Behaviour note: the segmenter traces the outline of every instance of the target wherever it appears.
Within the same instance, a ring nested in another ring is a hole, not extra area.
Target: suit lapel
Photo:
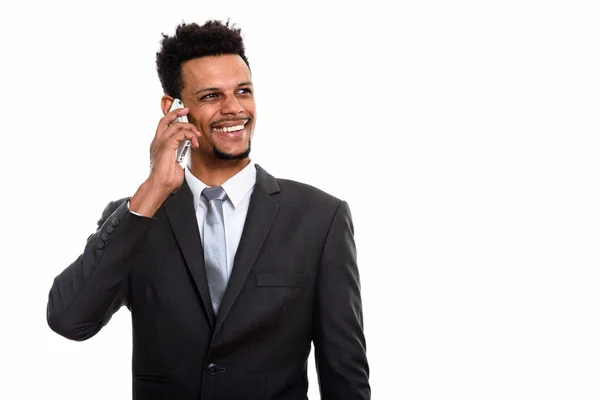
[[[187,266],[202,300],[206,314],[212,328],[214,328],[215,318],[213,310],[205,271],[203,249],[198,229],[198,226],[193,203],[193,196],[186,182],[184,182],[182,186],[173,194],[169,198],[165,205],[165,210],[185,260]]]
[[[218,331],[239,294],[256,259],[278,211],[279,205],[270,195],[279,191],[279,187],[276,180],[258,165],[256,165],[257,173],[257,181],[250,200],[249,207],[240,242],[235,257],[232,272],[220,307],[214,332]]]

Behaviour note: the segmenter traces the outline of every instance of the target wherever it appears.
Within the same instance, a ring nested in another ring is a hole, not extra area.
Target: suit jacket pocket
[[[171,379],[168,375],[160,373],[154,373],[136,373],[135,376],[133,390],[133,399],[148,400],[182,399],[183,397],[174,392],[173,384]]]
[[[135,374],[135,378],[141,381],[154,382],[160,383],[169,382],[171,381],[171,377],[169,375],[161,373],[149,372],[146,373],[142,372],[141,373],[137,373]]]
[[[281,287],[302,288],[305,286],[307,275],[301,274],[277,273],[260,273],[256,275],[256,286],[261,287]]]

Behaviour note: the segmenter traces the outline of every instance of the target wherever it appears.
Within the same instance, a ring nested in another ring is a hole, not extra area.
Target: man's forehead
[[[182,65],[182,70],[188,72],[219,74],[219,72],[231,72],[250,73],[248,66],[239,55],[222,55],[218,56],[208,56],[196,58],[186,61]]]
[[[182,77],[185,83],[194,86],[236,87],[242,84],[251,84],[251,75],[249,69],[243,60],[237,55],[231,56],[216,56],[197,58],[184,63],[182,66]]]

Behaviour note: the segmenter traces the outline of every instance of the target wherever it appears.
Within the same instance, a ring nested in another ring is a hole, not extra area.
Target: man
[[[164,35],[157,57],[157,69],[165,93],[161,103],[165,116],[160,120],[151,147],[151,172],[132,197],[109,203],[79,258],[56,277],[49,295],[47,314],[50,329],[71,340],[85,340],[96,334],[123,304],[131,310],[133,329],[133,397],[137,399],[209,400],[260,399],[299,400],[307,398],[307,361],[313,341],[322,400],[370,399],[369,372],[363,330],[361,296],[351,216],[346,203],[313,187],[293,181],[274,178],[249,158],[256,113],[251,75],[240,30],[215,20],[202,25],[181,23],[173,37]],[[192,145],[186,169],[175,162],[175,152],[181,140],[189,139]],[[175,98],[182,99],[185,108],[169,112]],[[185,114],[189,123],[174,121]]]

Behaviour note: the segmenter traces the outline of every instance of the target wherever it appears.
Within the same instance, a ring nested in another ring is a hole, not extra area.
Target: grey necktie
[[[220,304],[227,285],[227,263],[225,233],[224,221],[222,204],[227,196],[223,188],[219,187],[207,187],[202,192],[202,196],[208,201],[208,209],[203,228],[204,238],[204,256],[206,273],[214,312],[217,316]]]

